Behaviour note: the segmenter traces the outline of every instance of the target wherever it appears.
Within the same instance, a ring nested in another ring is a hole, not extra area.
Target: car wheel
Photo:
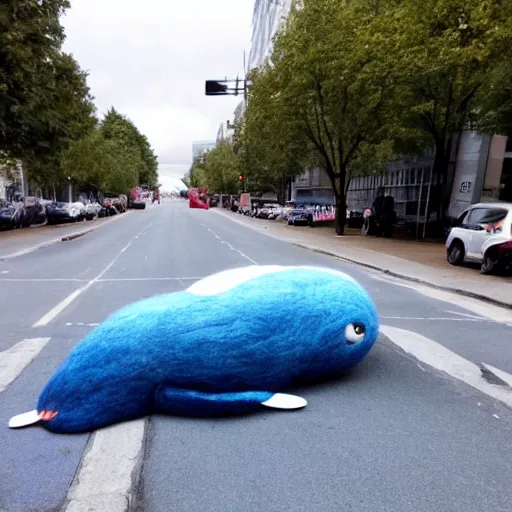
[[[447,260],[451,265],[458,266],[462,264],[464,260],[464,247],[461,241],[454,241],[451,245],[447,252]]]
[[[480,272],[481,274],[486,275],[492,274],[496,269],[497,265],[497,260],[493,259],[492,254],[487,253],[484,257],[481,265]]]

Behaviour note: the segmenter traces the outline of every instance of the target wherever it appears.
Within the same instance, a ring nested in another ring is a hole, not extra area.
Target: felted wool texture
[[[57,433],[88,431],[156,412],[189,414],[192,408],[212,409],[212,402],[219,401],[219,410],[247,410],[248,395],[240,395],[240,400],[225,397],[224,393],[253,392],[276,393],[294,384],[303,384],[338,372],[361,361],[372,347],[378,335],[378,316],[373,302],[365,290],[351,278],[322,268],[285,268],[255,277],[215,295],[197,295],[187,291],[160,295],[131,304],[114,313],[75,347],[41,392],[36,410],[58,412],[56,417],[42,424]],[[359,323],[365,326],[364,338],[359,343],[349,344],[345,338],[345,327],[352,323]],[[186,390],[213,395],[207,399]]]

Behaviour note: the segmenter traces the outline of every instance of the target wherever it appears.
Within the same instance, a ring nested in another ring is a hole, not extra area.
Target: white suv
[[[491,249],[497,245],[512,239],[512,203],[496,202],[474,204],[460,215],[451,229],[446,242],[447,258],[448,262],[453,265],[461,265],[465,260],[482,263],[481,273],[489,273],[494,265],[491,256]]]

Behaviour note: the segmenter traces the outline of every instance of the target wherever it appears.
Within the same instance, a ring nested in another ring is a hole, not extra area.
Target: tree
[[[8,154],[14,158],[20,157],[33,140],[27,141],[26,136],[27,121],[31,121],[30,113],[37,97],[42,98],[46,92],[43,79],[52,63],[58,57],[64,38],[64,32],[59,20],[60,16],[69,6],[68,0],[46,0],[42,2],[31,0],[7,0],[0,5],[0,151]]]
[[[30,96],[30,100],[23,108],[23,116],[25,120],[25,130],[24,147],[20,156],[29,172],[29,178],[39,185],[55,186],[67,178],[62,175],[60,164],[62,155],[72,143],[92,132],[97,124],[94,104],[87,83],[87,73],[81,70],[78,64],[71,55],[62,53],[56,56],[39,77],[41,81],[36,94]]]
[[[106,139],[100,130],[96,131],[73,143],[64,155],[62,165],[65,175],[70,177],[74,182],[83,185],[91,185],[100,190],[110,193],[121,194],[125,193],[131,188],[137,185],[139,175],[134,150],[127,150],[123,144],[113,139]]]
[[[110,139],[115,139],[127,149],[134,159],[134,164],[138,170],[138,183],[147,185],[151,188],[157,184],[158,174],[157,175],[158,163],[157,158],[152,149],[147,138],[141,134],[133,122],[111,107],[101,124],[101,130],[105,138]]]
[[[265,69],[261,71],[254,70],[249,77],[251,84],[248,108],[242,121],[235,126],[234,149],[239,158],[244,170],[243,174],[247,181],[247,190],[256,194],[271,192],[275,193],[281,203],[285,201],[286,195],[286,189],[290,181],[303,171],[308,162],[308,158],[311,154],[307,147],[301,144],[301,138],[296,136],[297,126],[293,124],[293,119],[287,118],[286,113],[278,94],[274,94],[274,85],[272,81],[272,77]]]
[[[500,90],[503,83],[497,70],[510,69],[511,50],[512,46],[511,3],[492,0],[425,0],[420,11],[415,1],[407,0],[398,4],[393,10],[395,22],[392,27],[394,35],[390,35],[389,24],[387,32],[392,39],[396,40],[399,51],[394,53],[395,63],[393,68],[397,82],[403,87],[409,103],[409,109],[403,112],[401,123],[403,129],[418,129],[428,136],[427,144],[435,147],[434,171],[440,178],[440,185],[443,189],[443,199],[440,206],[440,215],[444,214],[450,198],[449,163],[456,135],[480,119],[482,128],[493,129],[500,123],[494,122],[501,112],[488,103],[489,97]]]
[[[259,80],[264,81],[270,94],[275,125],[282,130],[274,135],[282,138],[289,150],[291,144],[300,148],[308,148],[311,153],[307,158],[325,171],[331,182],[336,205],[336,233],[342,235],[344,230],[346,188],[353,171],[365,169],[360,159],[374,147],[381,152],[388,147],[389,128],[393,125],[395,111],[392,107],[395,100],[394,84],[386,64],[373,59],[374,47],[360,42],[365,41],[368,22],[376,16],[363,2],[346,3],[339,0],[304,0],[301,8],[293,8],[287,23],[276,38],[270,64],[266,66]],[[387,44],[376,37],[375,44]],[[260,85],[257,81],[251,86],[257,90]],[[252,91],[249,97],[249,112],[251,108]]]
[[[235,194],[239,192],[239,183],[238,179],[243,171],[240,161],[234,151],[233,144],[225,140],[221,140],[215,147],[202,156],[195,159],[188,174],[184,179],[186,184],[193,188],[206,188],[210,193],[229,194]]]

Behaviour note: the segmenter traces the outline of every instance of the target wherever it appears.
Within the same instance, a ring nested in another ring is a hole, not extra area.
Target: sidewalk
[[[386,274],[487,301],[499,305],[512,309],[512,278],[480,275],[478,266],[453,267],[447,263],[444,244],[360,236],[358,230],[348,229],[343,237],[336,237],[333,227],[299,227],[289,226],[282,222],[262,220],[238,215],[219,208],[211,208],[212,211],[261,232],[310,250],[331,255],[347,261],[380,271]]]
[[[50,226],[36,227],[32,227],[0,232],[0,261],[3,261],[32,252],[38,249],[83,236],[97,229],[105,224],[129,213],[129,211],[124,214],[71,224],[62,224]]]

